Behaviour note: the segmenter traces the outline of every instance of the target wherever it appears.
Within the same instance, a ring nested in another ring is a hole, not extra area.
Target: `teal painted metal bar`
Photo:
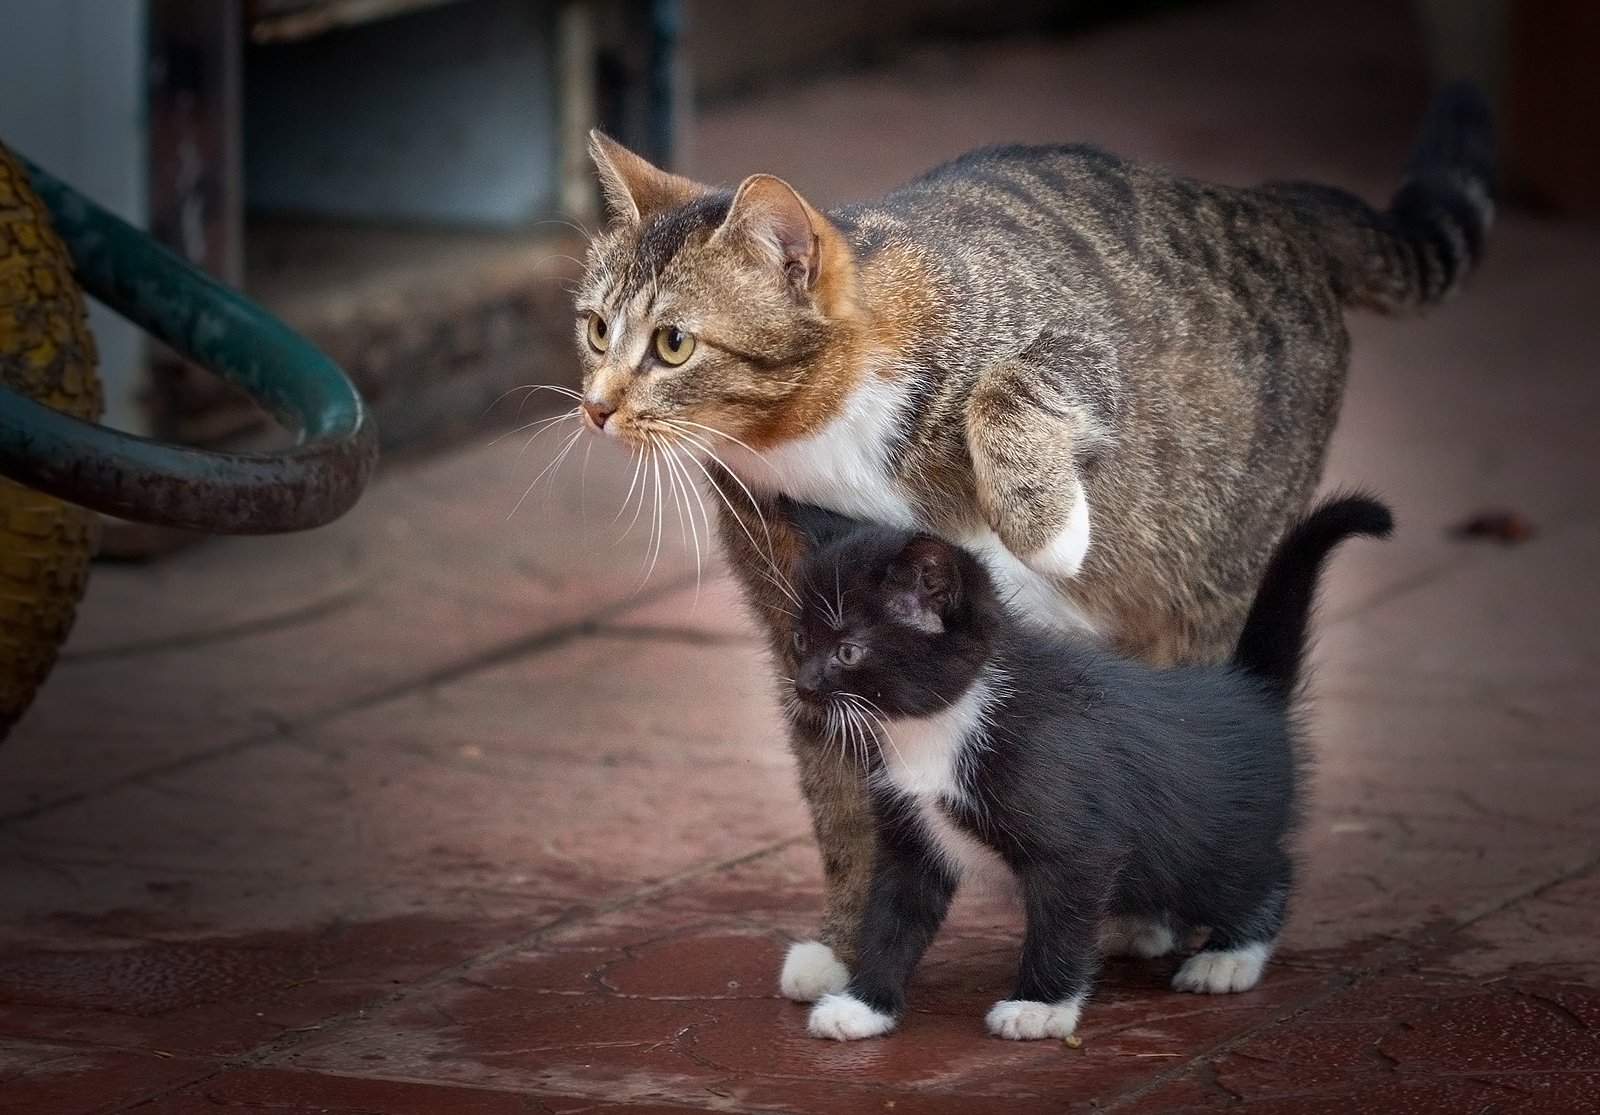
[[[84,290],[190,359],[237,386],[298,435],[297,444],[280,452],[256,454],[208,452],[141,438],[67,416],[0,386],[0,474],[39,490],[124,519],[211,533],[264,534],[308,529],[335,519],[357,502],[378,457],[376,429],[354,385],[330,359],[270,314],[24,159],[32,186],[46,204]]]

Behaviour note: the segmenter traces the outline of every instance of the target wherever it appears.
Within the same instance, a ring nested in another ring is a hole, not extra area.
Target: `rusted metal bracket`
[[[84,290],[187,357],[243,390],[298,436],[297,444],[281,452],[256,454],[209,452],[153,441],[73,418],[0,386],[0,475],[66,500],[127,520],[217,534],[270,534],[314,528],[338,517],[355,504],[373,471],[378,451],[376,430],[354,385],[323,353],[268,313],[24,159],[32,187],[46,204]]]

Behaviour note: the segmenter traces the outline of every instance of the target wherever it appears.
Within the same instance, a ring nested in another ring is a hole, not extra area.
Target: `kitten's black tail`
[[[1452,296],[1479,260],[1494,217],[1494,137],[1490,110],[1482,91],[1472,82],[1455,82],[1439,91],[1425,116],[1405,168],[1405,178],[1386,211],[1377,211],[1355,196],[1334,188],[1298,183],[1275,184],[1264,189],[1290,205],[1328,253],[1342,301],[1392,313],[1416,310]]]
[[[1288,532],[1272,554],[1232,658],[1235,665],[1288,700],[1298,684],[1309,623],[1320,573],[1326,558],[1338,544],[1353,534],[1387,538],[1393,527],[1392,513],[1385,505],[1364,495],[1343,495],[1324,501]]]

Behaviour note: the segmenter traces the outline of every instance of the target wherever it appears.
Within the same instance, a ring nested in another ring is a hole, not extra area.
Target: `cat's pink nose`
[[[582,404],[582,409],[597,430],[603,429],[607,421],[615,412],[615,408],[604,404],[585,400]]]

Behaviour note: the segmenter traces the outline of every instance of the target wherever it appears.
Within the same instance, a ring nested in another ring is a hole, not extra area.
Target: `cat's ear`
[[[860,521],[843,516],[824,508],[795,501],[786,496],[779,495],[774,513],[795,528],[805,540],[808,549],[822,549],[861,529],[863,525]]]
[[[888,609],[898,618],[912,626],[932,634],[942,633],[946,620],[960,600],[961,580],[955,553],[947,542],[928,536],[919,536],[909,540],[888,570],[885,582]]]
[[[654,213],[683,205],[707,192],[706,188],[686,178],[661,170],[596,129],[590,131],[589,153],[595,164],[608,207],[613,216],[629,224],[636,224]]]
[[[745,179],[736,193],[727,216],[714,235],[714,239],[729,240],[740,238],[755,248],[801,292],[809,290],[817,280],[821,264],[821,246],[818,229],[825,221],[784,181],[771,175],[758,174]]]

